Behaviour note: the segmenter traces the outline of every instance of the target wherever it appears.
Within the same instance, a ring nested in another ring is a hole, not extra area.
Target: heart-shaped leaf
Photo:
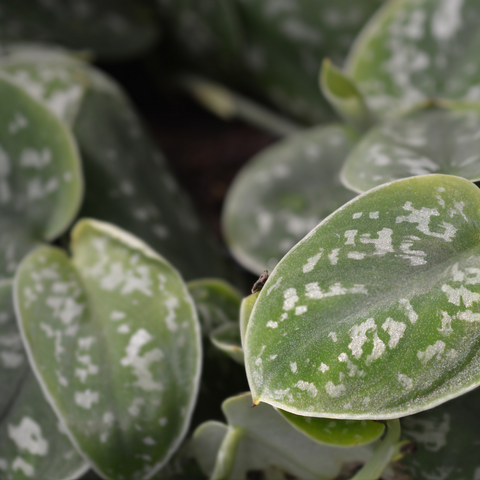
[[[79,157],[75,143],[65,126],[48,110],[2,74],[0,78],[0,97],[2,105],[0,112],[0,250],[0,278],[12,277],[18,263],[28,251],[41,241],[54,239],[66,229],[76,215],[81,201],[83,186]]]
[[[462,178],[443,175],[428,175],[401,180],[375,188],[351,201],[331,215],[292,249],[277,267],[260,293],[249,321],[244,346],[246,368],[255,403],[266,402],[296,414],[347,419],[376,419],[397,418],[433,407],[472,389],[480,384],[479,368],[480,360],[477,338],[480,328],[480,193],[476,186]]]
[[[477,54],[480,44],[480,37],[476,34],[480,17],[480,4],[475,0],[400,0],[393,2],[386,2],[381,10],[361,33],[353,47],[346,64],[346,71],[358,85],[370,108],[380,116],[388,116],[399,110],[407,109],[420,102],[434,98],[457,100],[468,103],[477,103],[480,99],[480,67]]]
[[[294,428],[275,409],[263,403],[251,409],[251,397],[249,393],[227,399],[222,406],[229,426],[214,422],[208,422],[197,429],[193,438],[196,457],[205,474],[210,476],[214,471],[223,469],[227,474],[223,478],[230,480],[239,480],[255,474],[269,480],[292,476],[304,480],[320,479],[324,480],[337,478],[340,473],[350,472],[366,461],[371,455],[377,443],[351,448],[333,447],[316,442]],[[228,442],[228,437],[232,437],[232,442]]]
[[[1,282],[0,287],[0,456],[0,477],[6,480],[23,480],[31,477],[37,480],[64,480],[78,478],[88,467],[86,461],[81,458],[66,435],[64,429],[46,400],[34,375],[29,366],[27,357],[23,349],[21,337],[17,325],[13,308],[12,287],[11,282]]]
[[[195,309],[185,284],[170,264],[137,239],[111,225],[86,220],[77,224],[72,234],[72,259],[57,248],[41,247],[25,259],[17,273],[15,290],[17,310],[31,362],[54,408],[64,420],[72,438],[102,476],[111,479],[142,479],[150,476],[165,463],[182,440],[188,426],[198,388],[201,352],[199,327]]]
[[[261,152],[240,172],[229,191],[225,203],[222,220],[225,239],[236,259],[245,267],[254,272],[259,274],[268,268],[272,269],[288,250],[323,219],[354,196],[351,192],[344,188],[339,179],[339,173],[343,163],[356,141],[356,135],[352,130],[339,126],[328,126],[313,129],[290,137]]]
[[[417,175],[436,173],[456,175],[475,181],[480,179],[480,138],[478,134],[480,130],[480,111],[451,111],[436,109],[427,109],[413,113],[405,117],[387,120],[369,132],[355,147],[344,165],[341,175],[343,183],[354,191],[361,192],[390,181]]]
[[[112,60],[128,58],[137,55],[152,46],[158,38],[158,27],[155,17],[154,1],[150,1],[139,3],[134,0],[104,0],[100,2],[93,0],[85,0],[81,3],[56,1],[46,3],[40,0],[29,0],[28,5],[12,0],[3,0],[0,15],[0,22],[3,26],[0,36],[2,43],[10,41],[24,41],[58,44],[74,49],[89,50],[103,58]]]

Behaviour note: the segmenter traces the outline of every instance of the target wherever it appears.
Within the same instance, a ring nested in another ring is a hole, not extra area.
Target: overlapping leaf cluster
[[[0,477],[8,479],[205,480],[279,479],[471,479],[479,475],[476,457],[480,335],[480,193],[472,182],[480,179],[480,64],[475,54],[480,10],[475,0],[394,0],[384,3],[354,41],[354,37],[381,2],[371,0],[353,2],[254,0],[183,2],[44,2],[30,0],[28,9],[13,0],[0,7],[4,44],[0,55]],[[224,117],[237,113],[280,135],[296,129],[293,123],[196,75],[200,74],[255,92],[298,119],[312,123],[332,119],[334,110],[346,123],[322,124],[288,137],[256,156],[240,173],[228,193],[223,214],[224,237],[234,257],[254,274],[273,269],[262,290],[242,299],[243,282],[199,220],[121,88],[108,76],[79,58],[93,54],[108,59],[128,58],[152,48],[160,36],[162,48],[156,53],[176,74],[180,84]],[[12,43],[26,40],[50,42],[91,52],[75,56],[57,47]]]

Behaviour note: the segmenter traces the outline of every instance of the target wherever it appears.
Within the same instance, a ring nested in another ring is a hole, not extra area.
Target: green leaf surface
[[[228,426],[223,423],[216,421],[207,421],[199,426],[194,432],[193,441],[193,445],[197,461],[203,472],[206,476],[210,476],[214,470],[217,456],[217,454],[228,431]]]
[[[340,181],[339,172],[344,161],[356,142],[356,134],[345,126],[333,126],[318,127],[290,137],[262,151],[248,163],[235,179],[226,197],[222,219],[224,236],[234,256],[243,266],[260,275],[265,269],[272,269],[288,250],[323,219],[353,197],[353,193],[344,188]]]
[[[244,347],[247,374],[255,403],[265,402],[299,415],[349,419],[378,419],[397,418],[431,408],[479,386],[480,284],[480,193],[476,186],[462,178],[442,175],[428,175],[409,178],[378,187],[356,198],[330,216],[293,248],[272,273],[256,302],[247,330]]]
[[[242,300],[240,312],[240,325],[241,343],[243,348],[244,343],[246,330],[250,319],[251,313],[259,295],[259,291],[246,297]]]
[[[22,89],[15,85],[5,76],[0,75],[0,97],[2,104],[0,114],[0,278],[12,277],[18,263],[29,250],[44,240],[52,240],[64,231],[75,217],[81,202],[83,183],[79,157],[75,143],[65,126],[49,111],[41,104],[32,98]]]
[[[406,457],[401,463],[407,467],[407,471],[414,480],[430,480],[438,476],[442,472],[442,480],[473,480],[480,470],[480,461],[478,455],[478,445],[480,441],[479,409],[480,399],[480,389],[476,390],[444,404],[434,409],[401,419],[403,437],[414,441],[416,445],[415,455]]]
[[[21,87],[33,97],[43,103],[49,110],[70,127],[72,126],[81,104],[86,90],[90,82],[83,68],[83,62],[69,55],[68,52],[34,44],[9,44],[0,53],[0,67],[2,71],[6,72],[15,84]]]
[[[349,447],[366,444],[379,439],[385,429],[385,425],[379,422],[364,420],[335,420],[324,418],[309,417],[296,415],[278,408],[279,413],[298,430],[302,432],[311,438],[319,442],[334,446],[340,446]]]
[[[65,422],[71,437],[101,475],[110,479],[142,479],[152,475],[165,463],[178,446],[188,427],[198,388],[201,350],[199,326],[194,306],[185,284],[172,266],[136,238],[111,225],[85,219],[76,225],[72,235],[72,260],[61,250],[51,247],[39,248],[24,260],[17,274],[15,290],[17,310],[31,363],[54,408]]]
[[[231,474],[224,480],[238,480],[257,475],[266,480],[295,477],[304,480],[323,479],[334,479],[340,474],[350,470],[365,462],[371,455],[377,443],[351,448],[333,447],[316,442],[294,428],[275,409],[263,403],[251,409],[251,394],[243,394],[227,399],[222,406],[227,420],[228,426],[212,421],[199,427],[194,434],[194,447],[197,459],[205,474],[210,476],[217,465],[228,455],[232,454],[232,450],[222,450],[226,444],[225,440],[229,431],[236,434],[238,442],[233,445],[233,464],[228,465],[224,464],[224,469],[231,468]]]
[[[240,292],[234,287],[225,281],[220,279],[209,278],[191,281],[187,283],[188,290],[194,301],[197,309],[202,329],[202,336],[207,337],[216,328],[228,323],[238,320],[240,307],[242,299]]]
[[[191,0],[182,2],[161,2],[160,9],[166,19],[164,27],[171,42],[178,47],[184,60],[212,77],[221,78],[232,84],[242,84],[254,89],[285,112],[310,124],[328,121],[333,118],[332,111],[318,89],[318,72],[321,61],[326,55],[338,64],[342,64],[352,40],[367,20],[381,4],[381,0],[361,0],[353,3],[349,0],[298,0],[294,2],[280,2],[273,0],[233,0],[229,1],[205,0],[201,2]],[[173,55],[176,63],[180,55]]]
[[[326,59],[323,62],[320,77],[320,86],[324,95],[340,116],[344,118],[346,122],[350,124],[359,131],[366,131],[374,122],[373,116],[366,105],[363,97],[353,81],[340,70],[333,65],[330,60]]]
[[[343,183],[352,190],[362,192],[387,182],[417,175],[436,173],[460,176],[472,181],[480,180],[480,137],[478,133],[480,129],[480,111],[452,111],[437,109],[427,109],[415,112],[405,117],[386,120],[367,134],[352,151],[344,165],[341,175]]]
[[[187,280],[208,275],[228,277],[226,262],[219,252],[218,246],[199,219],[185,193],[180,188],[170,172],[165,159],[145,132],[139,119],[126,97],[117,89],[117,93],[91,88],[86,94],[74,126],[74,133],[79,145],[84,163],[85,177],[90,187],[80,214],[86,216],[98,218],[112,223],[132,232],[157,250],[177,267]],[[108,78],[104,77],[105,82],[112,83]]]
[[[238,363],[242,365],[244,364],[244,356],[241,341],[240,327],[238,322],[230,322],[217,328],[209,335],[212,342],[216,347],[229,356]]]
[[[223,280],[210,278],[188,281],[187,286],[196,306],[200,322],[203,340],[203,370],[197,404],[192,424],[196,426],[206,420],[222,418],[219,400],[248,389],[244,368],[226,358],[225,353],[232,353],[236,362],[244,352],[237,352],[231,342],[218,344],[229,351],[224,353],[221,349],[213,343],[211,337],[217,329],[221,329],[225,326],[235,328],[238,333],[240,329],[238,319],[242,296],[235,288]]]
[[[14,41],[59,44],[72,49],[90,50],[103,59],[116,60],[125,59],[138,55],[153,45],[158,37],[158,31],[153,0],[138,2],[134,0],[104,0],[100,2],[93,0],[85,0],[80,2],[56,0],[45,2],[41,0],[3,0],[0,12],[0,21],[2,28],[0,39],[2,43]]]
[[[185,193],[181,190],[171,173],[163,156],[146,132],[130,101],[115,82],[99,71],[82,62],[56,50],[17,46],[7,51],[0,61],[0,67],[31,94],[40,100],[65,122],[69,124],[78,143],[83,163],[85,182],[88,186],[80,215],[110,222],[138,236],[175,265],[185,278],[192,279],[212,275],[220,277],[231,277],[227,264],[212,236],[201,223]]]
[[[0,398],[0,475],[3,480],[23,480],[31,477],[37,480],[64,480],[78,478],[88,467],[86,461],[81,458],[66,435],[64,429],[46,400],[36,379],[29,366],[27,356],[23,348],[20,334],[17,325],[13,305],[11,282],[1,282],[0,287],[0,389],[1,393]]]
[[[480,99],[480,65],[477,52],[480,47],[480,38],[477,34],[478,24],[480,20],[480,4],[475,0],[396,0],[385,3],[383,7],[364,29],[354,44],[346,64],[346,72],[352,77],[365,97],[370,108],[380,116],[389,116],[400,110],[408,109],[417,103],[434,98],[457,100],[468,103],[477,103]]]
[[[331,111],[318,89],[318,73],[322,59],[328,57],[338,64],[342,64],[351,43],[364,24],[382,2],[375,0],[363,0],[353,3],[347,0],[304,0],[280,4],[270,0],[246,0],[236,2],[243,20],[245,43],[242,54],[247,68],[269,100],[292,115],[309,123],[322,123],[332,119]]]

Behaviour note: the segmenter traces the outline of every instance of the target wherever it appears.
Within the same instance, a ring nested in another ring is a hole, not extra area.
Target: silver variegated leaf
[[[27,257],[17,273],[15,289],[17,308],[24,339],[34,370],[57,413],[64,420],[70,436],[80,450],[103,477],[116,480],[148,478],[163,466],[178,446],[186,433],[197,395],[201,360],[200,330],[194,306],[186,286],[174,268],[160,256],[136,238],[111,225],[89,220],[78,222],[72,234],[72,259],[55,247],[40,248]]]

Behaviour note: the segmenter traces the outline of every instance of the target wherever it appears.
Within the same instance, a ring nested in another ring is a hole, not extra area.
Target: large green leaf
[[[169,458],[184,436],[191,416],[198,388],[201,350],[199,326],[194,306],[185,284],[170,264],[137,239],[111,225],[84,219],[72,232],[72,259],[57,248],[41,247],[25,259],[17,273],[15,290],[17,309],[31,363],[53,406],[65,422],[72,439],[102,475],[112,479],[143,479],[157,471]]]
[[[480,47],[480,38],[477,33],[480,16],[480,4],[475,0],[397,0],[385,3],[381,11],[373,18],[354,44],[346,64],[346,70],[353,78],[366,98],[369,107],[382,116],[390,115],[399,110],[406,109],[419,102],[434,98],[458,100],[470,103],[480,101],[480,65],[477,52]]]
[[[480,441],[480,427],[479,412],[480,390],[476,390],[431,410],[402,419],[402,430],[405,437],[414,441],[416,445],[415,455],[406,458],[401,462],[407,466],[407,472],[416,480],[430,480],[441,476],[442,480],[469,480],[477,478],[480,471],[480,461],[478,455],[478,445]]]
[[[456,175],[475,181],[480,179],[480,111],[452,111],[436,109],[427,109],[415,112],[405,117],[387,120],[369,132],[353,150],[344,165],[341,175],[342,180],[347,187],[357,192],[361,192],[390,181],[417,175],[436,173]]]
[[[433,407],[472,389],[480,384],[480,304],[480,193],[475,185],[457,176],[428,175],[401,180],[375,188],[353,200],[330,216],[293,248],[276,268],[259,295],[248,324],[244,346],[246,368],[255,403],[266,402],[291,412],[311,416],[352,419],[376,419],[397,418]]]
[[[158,37],[158,26],[155,18],[154,1],[150,0],[139,2],[132,0],[84,0],[80,2],[72,0],[50,0],[46,2],[41,0],[3,0],[0,12],[0,23],[2,27],[0,34],[0,42],[17,41],[45,42],[62,45],[74,49],[92,50],[94,54],[106,59],[123,59],[138,55],[153,45]]]
[[[334,447],[315,442],[294,428],[273,408],[265,404],[251,408],[251,394],[244,394],[226,400],[222,407],[227,418],[228,426],[217,422],[208,422],[200,426],[194,434],[194,447],[197,459],[205,474],[214,478],[213,472],[223,470],[225,480],[238,480],[248,478],[263,478],[267,480],[292,477],[304,480],[320,479],[324,480],[337,478],[341,474],[346,474],[348,479],[354,471],[371,456],[377,443],[351,448]]]
[[[267,268],[272,269],[288,250],[323,219],[354,196],[351,192],[344,188],[340,181],[339,174],[342,164],[356,142],[356,135],[352,130],[341,126],[326,126],[312,129],[290,137],[259,153],[237,176],[226,198],[222,219],[224,236],[235,257],[243,266],[260,275]]]
[[[77,213],[81,201],[83,186],[82,177],[76,144],[63,124],[49,111],[3,75],[0,78],[0,96],[2,107],[0,111],[0,250],[0,278],[12,277],[18,263],[22,258],[35,244],[44,240],[52,240],[67,228]]]
[[[23,480],[31,477],[37,480],[64,480],[78,478],[88,467],[87,463],[80,457],[66,436],[64,429],[46,400],[28,364],[28,360],[23,348],[13,309],[12,286],[10,282],[1,282],[0,287],[0,389],[1,393],[0,400],[0,477],[5,480]]]
[[[71,126],[81,152],[87,189],[80,216],[97,218],[117,225],[138,236],[175,265],[187,279],[211,275],[229,277],[228,268],[217,244],[200,221],[188,199],[171,174],[163,156],[146,133],[141,122],[128,99],[115,82],[97,70],[63,53],[49,50],[16,47],[10,50],[0,60],[0,68],[32,94],[42,101],[57,115]]]

